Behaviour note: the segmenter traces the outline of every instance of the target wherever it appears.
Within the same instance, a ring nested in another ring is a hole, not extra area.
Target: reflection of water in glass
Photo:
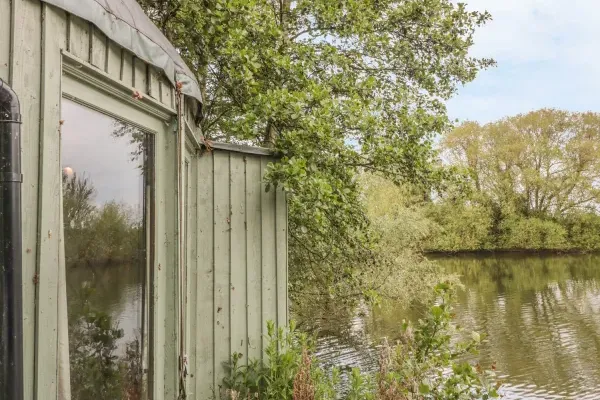
[[[504,384],[505,399],[600,399],[600,286],[600,255],[581,256],[539,257],[512,256],[498,257],[455,257],[438,260],[447,271],[460,275],[465,287],[458,295],[455,307],[457,322],[465,328],[465,334],[475,329],[486,334],[487,338],[481,349],[479,360],[485,366],[495,362]],[[377,353],[375,346],[382,337],[397,338],[400,330],[399,323],[403,318],[415,319],[420,315],[420,310],[408,310],[388,304],[380,309],[350,313],[335,321],[319,321],[323,329],[319,344],[320,352],[329,364],[357,366],[372,370],[377,368]],[[321,311],[314,317],[341,314]]]
[[[144,273],[146,266],[146,225],[144,219],[146,204],[146,189],[151,181],[148,145],[149,136],[134,127],[119,122],[112,118],[64,99],[62,103],[63,124],[61,135],[61,161],[63,168],[63,218],[65,237],[65,256],[67,267],[67,297],[69,317],[69,343],[73,397],[102,396],[136,398],[141,394],[141,358],[140,345],[143,325]]]
[[[124,337],[118,341],[117,355],[122,356],[125,352],[125,344],[139,338],[139,328],[141,324],[141,317],[140,312],[142,305],[142,277],[133,265],[111,265],[90,267],[83,265],[71,267],[67,275],[67,297],[75,302],[78,297],[78,292],[83,287],[91,287],[95,290],[89,299],[90,305],[93,309],[108,313],[112,318],[113,323],[124,331]]]

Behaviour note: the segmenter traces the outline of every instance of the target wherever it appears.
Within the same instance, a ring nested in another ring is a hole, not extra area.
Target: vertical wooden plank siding
[[[231,267],[230,307],[231,321],[231,352],[241,353],[244,360],[247,356],[247,298],[246,231],[246,198],[245,194],[246,188],[245,170],[246,164],[246,156],[242,154],[230,153],[230,179],[231,225],[230,229]]]
[[[161,81],[160,92],[161,90],[162,103],[170,107],[174,107],[173,94],[173,89],[170,84],[166,78],[163,78]]]
[[[109,40],[108,46],[106,68],[105,72],[107,72],[113,79],[117,80],[121,80],[122,56],[123,52],[120,46],[113,42]]]
[[[231,278],[230,272],[231,252],[230,243],[231,221],[230,187],[229,182],[230,154],[226,152],[218,152],[213,155],[214,167],[214,283],[214,334],[215,340],[214,344],[215,362],[215,388],[217,388],[224,376],[224,372],[221,366],[222,361],[228,359],[231,353],[230,339],[231,340],[230,296]]]
[[[133,65],[134,57],[131,53],[124,49],[122,49],[121,54],[121,81],[126,85],[133,87],[134,85],[134,72]]]
[[[87,22],[73,15],[70,16],[69,36],[68,40],[69,46],[69,51],[74,55],[84,61],[90,62],[90,29],[91,25]]]
[[[215,340],[213,328],[214,318],[214,249],[213,242],[214,216],[213,211],[214,207],[213,198],[214,176],[213,153],[201,155],[198,161],[198,179],[197,183],[198,209],[197,261],[196,266],[198,271],[196,288],[197,292],[196,318],[198,322],[196,332],[194,336],[196,357],[193,373],[196,381],[196,399],[209,399],[213,392],[214,386],[214,344]]]
[[[101,31],[90,24],[90,63],[96,67],[104,71],[106,67],[107,47],[107,42],[106,37]]]
[[[157,251],[166,251],[166,276],[165,287],[161,295],[166,303],[166,314],[164,320],[165,340],[162,344],[164,348],[164,369],[165,383],[164,392],[165,400],[177,399],[178,376],[179,338],[179,325],[178,321],[179,309],[178,299],[179,283],[178,240],[178,204],[177,195],[178,187],[177,183],[176,158],[177,141],[175,135],[163,135],[166,151],[165,158],[157,165],[164,166],[164,172],[160,179],[166,180],[163,187],[167,190],[164,195],[165,203],[164,217],[167,221],[164,242],[157,245]]]
[[[60,209],[61,185],[60,134],[61,67],[62,61],[59,49],[66,48],[66,16],[64,12],[43,4],[42,41],[42,66],[43,70],[41,92],[42,105],[40,127],[40,158],[39,177],[40,187],[39,228],[41,233],[39,237],[38,296],[37,318],[36,343],[36,374],[37,378],[36,393],[38,399],[47,398],[49,393],[55,393],[57,389],[56,373],[48,373],[52,368],[51,360],[57,360],[58,322],[58,280],[57,267],[59,263],[60,228],[62,224]]]
[[[262,228],[262,325],[264,328],[269,320],[277,324],[277,284],[276,280],[277,274],[276,268],[275,223],[275,193],[274,188],[266,192],[266,185],[264,182],[264,173],[269,160],[265,157],[261,158],[263,180],[261,194]],[[263,334],[263,350],[265,346],[266,338]]]
[[[8,82],[10,75],[10,59],[11,42],[9,38],[11,37],[11,1],[1,0],[0,3],[0,38],[4,38],[0,42],[0,78],[6,82]]]
[[[176,302],[177,286],[177,243],[176,238],[177,232],[176,169],[176,140],[175,135],[167,134],[158,134],[155,139],[155,171],[155,205],[156,237],[154,281],[154,310],[153,377],[154,381],[153,388],[154,400],[170,400],[176,398],[177,378],[177,306]]]
[[[247,313],[248,329],[247,348],[246,353],[250,359],[257,359],[263,354],[262,341],[263,332],[262,309],[262,207],[261,199],[262,187],[261,161],[260,157],[247,156],[246,189],[247,229],[246,255],[247,259],[247,290],[248,304]]]
[[[166,183],[163,177],[168,174],[164,169],[164,162],[167,158],[167,150],[164,139],[157,136],[155,140],[155,232],[156,236],[154,240],[156,247],[155,251],[154,280],[152,284],[153,304],[153,340],[151,344],[152,358],[151,373],[153,378],[151,392],[151,398],[158,400],[164,399],[165,379],[165,368],[164,364],[165,352],[163,345],[165,338],[166,300],[164,296],[166,288],[166,275],[170,264],[166,251],[160,251],[162,243],[168,243],[168,238],[160,233],[165,232],[168,224],[166,198],[167,192]]]
[[[273,321],[279,328],[287,324],[287,208],[284,193],[272,189],[267,193],[263,180],[265,167],[272,161],[270,157],[238,153],[221,150],[215,150],[201,155],[198,160],[197,263],[190,265],[198,269],[196,288],[196,313],[195,328],[189,330],[196,333],[190,340],[195,360],[191,372],[195,381],[195,393],[192,398],[209,400],[214,393],[218,394],[225,372],[223,363],[229,360],[233,352],[244,354],[242,362],[263,356],[267,321]]]
[[[277,307],[277,325],[280,327],[287,326],[288,320],[288,297],[287,286],[288,282],[287,269],[287,257],[288,253],[287,242],[287,212],[286,193],[281,189],[276,189],[275,212],[276,216],[275,221],[276,263],[277,289],[276,303]]]
[[[215,149],[198,156],[192,151],[188,152],[186,223],[185,235],[187,267],[185,293],[186,301],[185,342],[189,365],[187,386],[188,398],[206,400],[217,394],[226,372],[223,366],[234,351],[244,354],[244,359],[263,357],[267,321],[273,321],[281,328],[287,321],[287,208],[284,193],[265,190],[264,171],[271,157]],[[0,78],[7,80],[20,97],[22,117],[23,186],[23,287],[25,400],[55,400],[57,395],[58,319],[59,272],[64,254],[60,241],[61,219],[60,107],[62,82],[61,67],[61,48],[105,72],[112,78],[149,95],[174,108],[174,91],[164,75],[109,40],[89,23],[37,0],[0,0],[0,36],[11,40],[0,40]],[[151,379],[150,397],[154,400],[174,400],[178,395],[179,322],[177,241],[176,136],[166,129],[154,136],[154,198],[153,258],[149,263],[153,278],[149,288],[153,327],[150,341],[149,375]],[[195,101],[186,101],[185,121],[193,125]]]
[[[198,256],[197,248],[198,222],[197,204],[198,200],[198,180],[197,167],[198,159],[191,154],[188,173],[188,183],[187,187],[188,191],[187,225],[188,231],[186,238],[188,242],[187,261],[188,269],[187,286],[188,290],[187,295],[187,314],[188,321],[186,339],[186,349],[188,357],[188,367],[191,375],[196,362],[196,350],[194,338],[197,330],[197,311],[196,313],[198,290],[197,292],[198,270],[196,267]],[[187,393],[191,398],[195,398],[196,390],[196,379],[187,379]]]
[[[139,90],[140,92],[144,93],[148,93],[147,64],[142,60],[134,56],[133,59],[133,82],[132,86]]]
[[[22,116],[22,159],[23,182],[22,186],[23,248],[23,305],[25,398],[34,399],[35,371],[34,365],[36,304],[36,288],[34,282],[34,277],[37,271],[38,249],[37,243],[38,231],[39,150],[40,142],[39,130],[40,126],[41,95],[40,91],[42,71],[41,48],[41,2],[24,0],[12,0],[12,18],[13,30],[11,38],[12,58],[9,62],[11,74],[9,83],[19,96]],[[55,369],[47,373],[57,373]]]
[[[160,95],[160,79],[161,75],[160,71],[150,65],[148,68],[148,74],[149,84],[148,86],[149,90],[148,94],[153,98],[161,102]]]

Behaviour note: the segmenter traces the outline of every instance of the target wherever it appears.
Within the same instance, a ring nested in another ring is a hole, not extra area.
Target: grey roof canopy
[[[199,86],[193,74],[174,47],[162,33],[145,14],[143,10],[135,0],[42,0],[92,23],[102,31],[107,37],[133,53],[142,60],[163,70],[173,85],[179,81],[182,85],[182,93],[195,98],[202,103],[202,98]]]

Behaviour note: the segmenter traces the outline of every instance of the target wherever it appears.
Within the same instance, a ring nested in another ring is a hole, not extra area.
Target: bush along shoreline
[[[501,385],[497,379],[494,365],[487,368],[468,360],[473,359],[483,338],[480,334],[473,332],[468,340],[456,340],[459,330],[453,322],[452,302],[454,290],[449,283],[436,285],[435,292],[437,299],[423,319],[414,324],[402,321],[403,336],[396,344],[382,343],[379,359],[379,370],[374,373],[365,373],[354,367],[343,379],[339,369],[324,370],[314,352],[314,341],[305,334],[296,331],[293,322],[288,330],[276,329],[273,323],[268,323],[268,345],[265,352],[265,359],[245,361],[242,354],[234,353],[230,362],[225,365],[229,373],[222,383],[217,398],[224,400],[244,400],[248,399],[269,400],[377,400],[490,399],[499,397],[498,391]]]

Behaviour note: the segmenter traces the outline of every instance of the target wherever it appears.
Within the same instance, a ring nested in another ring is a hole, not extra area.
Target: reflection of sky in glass
[[[135,217],[143,216],[143,204],[144,182],[140,165],[143,161],[143,156],[134,156],[139,150],[139,143],[132,143],[132,138],[138,131],[127,126],[120,136],[114,133],[119,129],[123,129],[125,125],[110,117],[63,98],[62,105],[61,165],[63,170],[68,167],[80,178],[87,178],[95,190],[93,201],[100,210],[105,203],[112,202],[125,204],[129,211],[133,211]],[[109,313],[118,327],[124,330],[124,338],[118,342],[118,355],[125,355],[125,343],[135,339],[139,332],[141,321],[141,298],[142,290],[140,265],[123,265],[119,263],[110,263],[93,269],[87,269],[80,265],[75,269],[70,269],[68,273],[70,292],[69,298],[76,298],[77,292],[86,283],[91,283],[95,290],[94,305],[98,310]],[[69,236],[65,245],[70,246]]]
[[[126,204],[140,212],[142,187],[141,171],[138,167],[140,161],[133,161],[131,155],[136,149],[136,145],[129,142],[131,135],[116,137],[112,134],[118,125],[117,120],[70,101],[62,99],[62,118],[64,122],[62,128],[62,168],[69,167],[80,177],[87,177],[95,188],[95,202],[99,205],[112,201]]]

